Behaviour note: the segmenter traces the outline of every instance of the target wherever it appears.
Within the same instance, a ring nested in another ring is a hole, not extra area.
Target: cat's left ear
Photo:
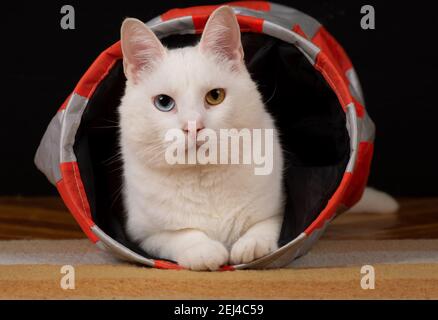
[[[242,46],[240,28],[236,17],[232,9],[228,6],[221,6],[211,14],[205,26],[200,42],[199,47],[201,51],[218,56],[219,58],[241,63],[243,60],[244,54]]]
[[[166,54],[166,50],[154,33],[140,20],[132,18],[128,18],[124,20],[121,29],[121,46],[123,54],[123,59],[124,71],[127,78],[135,82],[138,78],[140,73],[145,70],[149,70]]]

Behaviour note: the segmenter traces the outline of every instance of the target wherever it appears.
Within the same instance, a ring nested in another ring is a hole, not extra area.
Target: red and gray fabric
[[[321,235],[331,220],[337,215],[357,202],[361,196],[367,181],[371,159],[373,154],[374,126],[364,107],[364,99],[358,79],[351,62],[343,49],[328,31],[313,18],[295,9],[280,5],[263,1],[243,1],[228,3],[237,15],[242,32],[264,34],[281,40],[297,47],[310,63],[323,77],[335,94],[345,113],[350,145],[350,156],[343,177],[323,209],[314,221],[294,239],[267,256],[247,264],[224,267],[225,270],[252,268],[269,268],[282,267],[289,264],[296,258],[306,253]],[[129,249],[106,234],[93,220],[89,203],[74,149],[75,137],[81,122],[83,111],[93,107],[88,104],[98,86],[122,57],[119,41],[101,53],[86,72],[51,121],[38,149],[35,160],[37,166],[57,188],[64,202],[82,229],[92,242],[124,259],[153,267],[164,268],[180,268],[177,264],[167,261],[148,258]],[[171,10],[146,23],[161,39],[173,35],[200,34],[211,12],[219,6],[214,5]]]

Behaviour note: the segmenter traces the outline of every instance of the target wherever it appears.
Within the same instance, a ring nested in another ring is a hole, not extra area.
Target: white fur
[[[278,137],[274,134],[274,165],[271,175],[254,175],[254,165],[169,165],[165,160],[164,153],[167,145],[164,141],[165,131],[174,128],[182,128],[190,120],[201,121],[206,128],[217,130],[224,128],[275,129],[273,119],[266,111],[260,95],[244,64],[239,32],[235,16],[228,7],[220,7],[211,17],[204,32],[206,41],[197,46],[170,50],[146,46],[162,46],[148,31],[141,31],[146,26],[131,19],[122,28],[122,46],[125,58],[125,72],[128,79],[125,93],[119,109],[120,114],[121,146],[124,165],[124,200],[127,211],[127,234],[147,252],[159,258],[174,260],[185,267],[196,270],[214,270],[227,263],[245,263],[267,254],[276,249],[282,221],[283,203],[282,181],[283,159]],[[165,93],[175,99],[177,107],[169,112],[162,112],[153,106],[153,97]],[[205,104],[205,94],[213,88],[225,88],[226,98],[221,104],[212,107]],[[139,58],[135,48],[143,52],[164,52],[156,57]],[[144,45],[139,45],[139,27],[144,40]],[[134,45],[130,45],[130,38],[135,39]],[[159,59],[157,63],[147,59]],[[139,63],[149,66],[144,68]]]
[[[358,212],[381,213],[392,213],[397,211],[399,207],[397,201],[388,194],[373,188],[367,187],[364,192],[360,201],[348,211],[350,212]]]

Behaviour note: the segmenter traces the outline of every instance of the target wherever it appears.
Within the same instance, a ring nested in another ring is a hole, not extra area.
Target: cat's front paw
[[[211,240],[209,241],[203,241],[196,244],[184,250],[177,255],[176,260],[178,264],[184,267],[189,269],[198,271],[205,270],[216,270],[220,268],[220,266],[227,264],[229,257],[229,253],[222,243],[217,241]]]
[[[276,239],[257,238],[253,236],[243,236],[235,242],[231,249],[230,260],[231,264],[237,264],[248,263],[254,260],[262,257],[277,249],[278,247]]]

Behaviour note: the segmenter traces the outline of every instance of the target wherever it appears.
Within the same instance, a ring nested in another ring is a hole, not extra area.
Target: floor
[[[438,198],[414,198],[412,199],[399,199],[401,206],[400,211],[395,215],[367,214],[346,214],[336,219],[324,235],[323,239],[336,240],[343,240],[348,239],[352,240],[413,239],[438,239]],[[0,197],[0,240],[25,239],[77,239],[85,237],[59,197],[26,198],[20,197]]]
[[[195,299],[347,299],[438,299],[438,198],[412,199],[400,199],[401,209],[397,214],[346,214],[336,219],[330,226],[325,234],[308,255],[296,261],[294,268],[273,270],[221,272],[195,272],[151,269],[122,262],[99,250],[86,239],[59,198],[10,198],[0,198],[0,241],[0,277],[0,299],[9,298],[67,299],[85,298]],[[76,281],[74,290],[65,290],[60,287],[62,276],[59,269],[67,263],[75,267]],[[361,286],[362,280],[361,267],[368,264],[374,266],[376,281],[374,290],[364,290]]]

